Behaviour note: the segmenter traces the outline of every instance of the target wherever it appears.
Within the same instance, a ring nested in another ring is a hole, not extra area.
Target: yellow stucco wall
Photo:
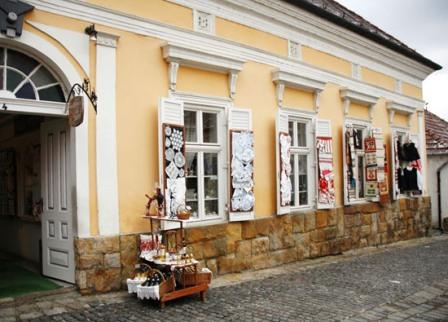
[[[229,96],[228,81],[228,77],[226,74],[191,68],[181,66],[179,69],[176,90],[183,92],[187,92],[203,94],[215,96],[227,97]]]
[[[402,93],[405,95],[420,99],[422,99],[423,98],[422,89],[421,87],[418,87],[405,82],[403,82],[402,85]]]
[[[310,110],[310,111],[314,110],[314,93],[296,89],[286,87],[284,92],[283,105],[290,108],[295,108],[299,109]]]
[[[324,69],[346,76],[351,76],[351,63],[348,61],[318,50],[306,46],[302,46],[302,57],[303,61],[319,68]]]
[[[193,18],[191,9],[163,0],[151,0],[147,1],[137,0],[88,0],[88,2],[99,6],[137,16],[158,21],[181,28],[192,29],[193,23],[192,25]]]
[[[373,85],[377,86],[393,91],[395,90],[395,82],[394,78],[379,72],[370,69],[365,67],[361,67],[361,76],[363,81]]]
[[[144,194],[152,191],[154,183],[158,181],[158,124],[157,107],[159,98],[168,96],[168,64],[163,60],[161,48],[163,40],[139,35],[103,26],[97,25],[98,30],[110,32],[119,36],[118,46],[116,51],[117,63],[116,103],[120,233],[128,233],[148,231],[147,222],[140,218],[143,213],[146,200]],[[275,89],[271,74],[274,67],[248,61],[238,76],[237,89],[234,106],[252,109],[256,156],[255,163],[255,212],[257,217],[271,216],[276,213],[275,121],[277,108]],[[320,98],[319,118],[330,119],[332,123],[336,197],[337,205],[343,205],[342,174],[342,129],[344,121],[344,113],[339,91],[341,86],[328,82]],[[282,56],[287,57],[287,41],[282,38],[216,17],[216,36]],[[123,1],[114,0],[107,3],[112,7],[133,14],[145,13],[146,17],[188,29],[192,27],[192,13],[189,9],[160,0],[148,1],[133,1],[133,5],[125,5]],[[228,97],[228,75],[181,66],[178,73],[177,91]],[[98,234],[98,221],[96,197],[96,135],[95,114],[89,108],[89,152],[90,222],[92,235]],[[302,54],[305,63],[346,76],[351,77],[351,62],[303,45]],[[81,32],[89,23],[34,10],[26,19]],[[285,88],[284,106],[312,111],[314,106],[314,94],[295,89]],[[390,124],[385,99],[380,99],[374,109],[373,126],[382,128],[388,145],[390,136]],[[394,80],[388,76],[363,67],[362,73],[364,81],[374,85],[393,90]],[[56,46],[73,64],[79,73],[84,76],[80,66],[67,50],[54,40],[25,23],[25,29],[41,36]],[[351,104],[348,116],[368,120],[368,107]],[[95,86],[96,45],[90,42],[90,79]],[[421,89],[403,82],[403,94],[415,97],[421,96]],[[396,113],[394,125],[407,126],[407,118]],[[411,130],[415,134],[418,129],[417,118],[413,116]],[[90,0],[91,3],[105,5],[104,0]]]
[[[219,37],[254,47],[276,54],[283,56],[288,56],[288,42],[287,40],[271,34],[261,31],[233,22],[217,17],[216,20],[216,35]]]

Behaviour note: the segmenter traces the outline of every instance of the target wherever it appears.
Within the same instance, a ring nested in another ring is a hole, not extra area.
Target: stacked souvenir
[[[291,201],[291,197],[292,185],[290,177],[292,170],[290,160],[291,136],[285,133],[279,133],[280,155],[280,198],[282,207],[290,205]]]
[[[232,134],[232,151],[231,172],[233,193],[231,200],[231,211],[236,212],[244,212],[251,211],[254,206],[254,197],[253,188],[254,184],[253,179],[253,162],[254,158],[253,137],[253,133],[249,131],[244,131],[238,132],[234,131]]]

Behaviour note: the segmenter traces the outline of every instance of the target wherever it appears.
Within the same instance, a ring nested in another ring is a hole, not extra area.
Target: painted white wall
[[[99,233],[104,236],[119,234],[119,213],[118,190],[117,152],[116,133],[116,49],[117,37],[106,33],[98,33],[97,38],[96,78],[98,101],[97,107],[96,134],[97,195],[98,203],[98,211]]]
[[[438,211],[437,182],[437,172],[441,166],[448,162],[448,155],[427,155],[428,168],[427,174],[428,191],[431,198],[432,225],[435,229],[439,227]],[[441,189],[442,211],[442,216],[448,217],[448,164],[441,170]]]

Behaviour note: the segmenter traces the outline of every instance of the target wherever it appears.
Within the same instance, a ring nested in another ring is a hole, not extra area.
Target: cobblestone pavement
[[[328,321],[448,321],[448,235],[408,242],[379,249],[370,249],[354,252],[347,255],[285,265],[280,268],[225,277],[217,279],[215,285],[207,294],[207,300],[204,304],[195,296],[169,302],[164,310],[160,310],[154,302],[141,301],[123,292],[94,296],[81,296],[75,292],[47,297],[42,299],[12,306],[0,304],[0,321],[7,321],[145,321]]]

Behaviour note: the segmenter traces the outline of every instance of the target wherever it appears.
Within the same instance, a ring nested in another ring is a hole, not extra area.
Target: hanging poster
[[[332,137],[316,137],[317,143],[316,143],[318,163],[318,208],[331,208],[335,206],[334,172],[333,169],[332,142]]]
[[[231,212],[249,212],[253,211],[255,201],[253,189],[254,184],[253,177],[253,165],[255,156],[253,142],[253,131],[240,131],[230,130],[231,142],[231,200],[230,204]]]

